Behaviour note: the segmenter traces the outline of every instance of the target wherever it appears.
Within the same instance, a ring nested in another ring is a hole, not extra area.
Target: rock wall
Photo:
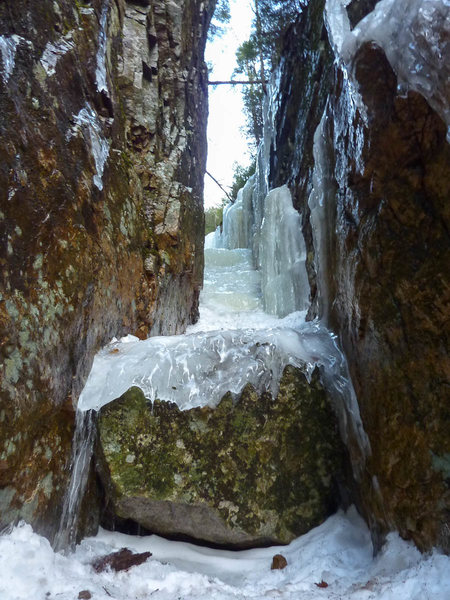
[[[330,300],[330,324],[338,332],[349,361],[365,427],[373,449],[366,468],[373,478],[364,487],[363,498],[374,527],[384,530],[395,527],[405,538],[411,538],[424,550],[437,543],[450,552],[450,438],[448,434],[449,416],[449,276],[450,247],[449,242],[450,146],[446,140],[446,125],[419,94],[411,92],[402,97],[397,95],[397,79],[381,49],[366,43],[355,56],[354,68],[362,98],[368,109],[368,123],[360,114],[350,127],[340,128],[344,97],[337,92],[328,109],[335,119],[326,121],[325,136],[332,140],[338,153],[338,136],[351,140],[357,127],[364,131],[364,145],[361,157],[363,169],[350,159],[345,166],[335,155],[335,162],[345,169],[345,177],[335,169],[336,201],[333,223],[336,233],[335,252],[329,259],[328,289],[333,290]]]
[[[270,188],[287,181],[303,220],[303,233],[307,244],[311,299],[310,319],[318,315],[337,333],[348,360],[364,425],[371,443],[371,454],[353,497],[371,526],[375,542],[379,544],[385,532],[393,528],[425,550],[436,544],[450,551],[449,386],[449,230],[450,154],[445,123],[418,92],[399,90],[397,76],[382,50],[369,42],[361,46],[348,68],[333,57],[323,0],[311,0],[289,32],[278,76],[281,85],[278,91],[274,121],[277,126],[271,150]],[[352,20],[369,13],[375,2],[352,2]],[[445,37],[445,18],[433,17],[434,31]]]
[[[131,333],[142,336],[180,332],[196,318],[203,259],[202,198],[206,151],[207,77],[203,51],[214,1],[91,0],[43,0],[38,3],[8,0],[0,5],[0,437],[0,527],[23,517],[39,530],[51,537],[56,526],[66,483],[74,418],[73,409],[97,349],[113,337]]]

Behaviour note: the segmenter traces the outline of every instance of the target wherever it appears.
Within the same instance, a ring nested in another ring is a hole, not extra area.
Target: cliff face
[[[360,45],[347,67],[340,60],[331,65],[330,24],[324,25],[322,0],[311,0],[290,31],[279,73],[281,84],[275,118],[278,128],[271,150],[271,187],[287,181],[303,220],[303,231],[308,250],[308,262],[312,305],[309,317],[320,316],[337,333],[348,360],[364,425],[372,446],[363,478],[358,482],[355,497],[372,528],[376,541],[389,529],[396,529],[423,549],[437,544],[449,551],[449,482],[448,389],[450,366],[448,361],[449,239],[449,177],[450,151],[444,122],[421,94],[411,90],[399,92],[397,75],[381,48],[369,41]],[[433,40],[445,40],[445,15],[435,2]],[[375,3],[353,3],[353,9],[368,13]],[[422,51],[426,44],[419,30],[417,44]],[[438,79],[446,72],[444,62]],[[290,130],[292,139],[282,133]]]
[[[73,425],[73,408],[97,350],[112,337],[130,333],[138,335],[179,333],[196,318],[202,275],[202,199],[206,149],[207,80],[203,51],[214,1],[93,0],[89,2],[63,0],[34,3],[8,0],[0,5],[0,280],[0,526],[22,517],[48,535],[53,535],[66,482]]]
[[[369,110],[369,122],[363,125],[361,115],[355,125],[364,131],[365,142],[361,158],[365,168],[360,170],[355,162],[347,162],[345,178],[335,171],[334,177],[337,184],[335,216],[336,252],[330,258],[329,289],[335,291],[330,306],[330,323],[339,333],[351,366],[354,384],[373,451],[367,466],[373,478],[362,495],[376,526],[382,529],[394,527],[406,538],[413,538],[422,549],[436,543],[450,551],[449,523],[450,511],[449,474],[450,440],[448,435],[449,333],[448,327],[449,285],[448,277],[450,212],[448,208],[450,147],[446,140],[446,126],[421,95],[411,91],[404,97],[396,96],[397,80],[383,53],[378,47],[367,44],[355,56],[355,72],[363,100]],[[330,113],[342,115],[342,96],[336,95],[336,102],[330,105]],[[326,130],[337,145],[336,125]],[[350,127],[346,132],[349,140],[354,130]]]

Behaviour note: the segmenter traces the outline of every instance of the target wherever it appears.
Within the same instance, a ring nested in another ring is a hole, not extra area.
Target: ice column
[[[261,229],[259,260],[259,268],[261,272],[261,284],[265,311],[283,317],[294,311],[307,309],[309,302],[309,284],[305,265],[306,257],[306,248],[302,233],[301,215],[294,209],[289,189],[286,185],[270,191],[265,200],[264,218]]]
[[[222,246],[227,249],[245,248],[249,248],[251,244],[252,220],[252,197],[254,185],[254,178],[250,178],[242,189],[238,193],[236,201],[227,205],[224,210],[223,221]]]
[[[62,513],[58,532],[55,538],[54,546],[56,551],[71,549],[75,547],[78,528],[78,520],[82,501],[88,480],[90,463],[93,451],[96,430],[94,412],[90,410],[85,412],[77,410],[75,432],[72,444],[71,473],[70,483],[65,495]]]

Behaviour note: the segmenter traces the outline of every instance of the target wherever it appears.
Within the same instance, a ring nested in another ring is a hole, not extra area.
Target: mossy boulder
[[[302,370],[289,366],[284,371],[276,399],[266,392],[260,395],[248,384],[236,401],[227,393],[216,408],[204,407],[182,411],[174,404],[160,401],[148,402],[139,388],[133,387],[121,397],[103,408],[99,416],[99,458],[101,477],[114,512],[119,519],[131,519],[151,531],[168,536],[185,536],[216,544],[243,547],[273,543],[286,543],[321,523],[337,506],[336,481],[341,475],[344,455],[333,412],[316,369],[309,384]]]

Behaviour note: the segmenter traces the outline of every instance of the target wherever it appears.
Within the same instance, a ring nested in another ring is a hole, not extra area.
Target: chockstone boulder
[[[150,403],[138,387],[130,388],[123,396],[102,408],[98,419],[99,435],[97,462],[110,509],[118,519],[134,521],[148,530],[166,536],[181,536],[219,545],[239,548],[288,542],[320,524],[338,505],[337,481],[342,478],[345,452],[339,436],[335,417],[316,368],[309,383],[303,371],[288,365],[284,371],[276,399],[268,393],[259,394],[248,384],[237,399],[226,393],[216,408],[206,406],[182,411],[175,404],[157,400]]]

